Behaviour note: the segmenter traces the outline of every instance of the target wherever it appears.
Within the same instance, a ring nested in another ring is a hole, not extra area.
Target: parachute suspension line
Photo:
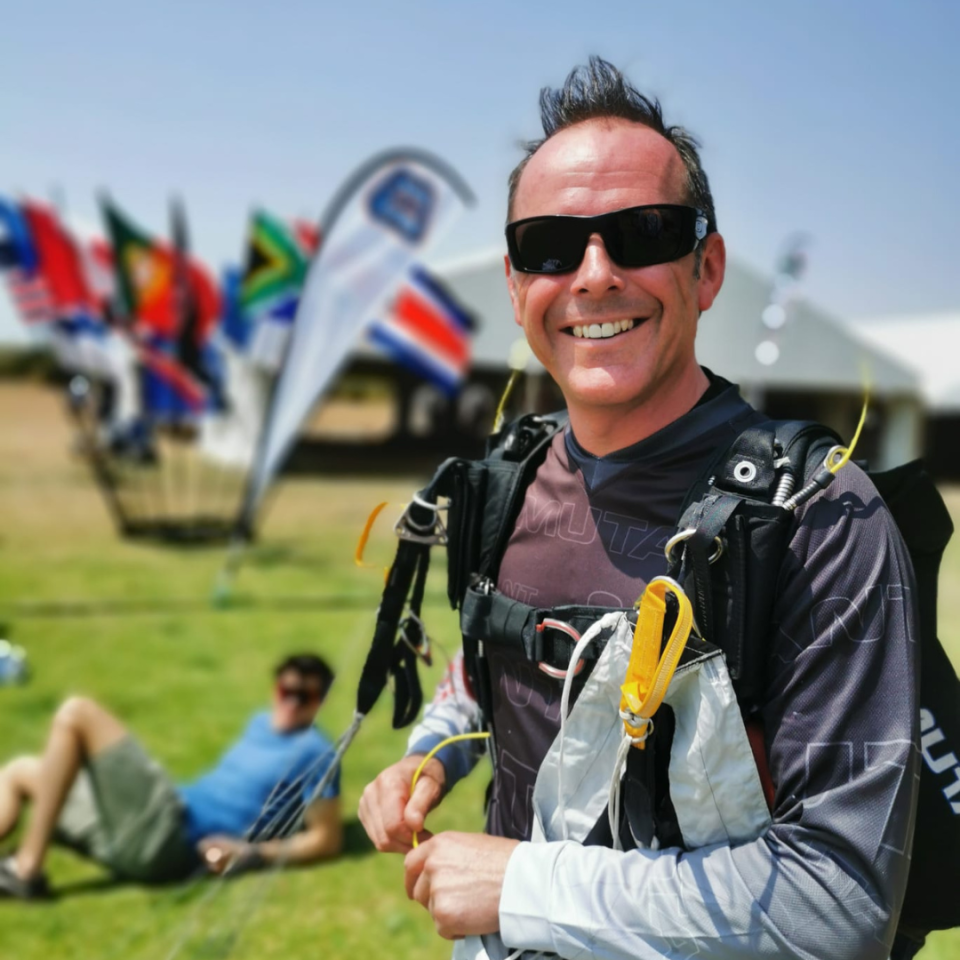
[[[228,602],[231,596],[234,583],[249,541],[243,536],[235,534],[231,541],[225,561],[217,577],[212,597],[212,601],[215,606],[219,606]]]
[[[287,846],[282,853],[263,874],[251,893],[237,908],[238,917],[227,925],[229,938],[224,951],[218,955],[217,960],[227,960],[239,941],[242,931],[262,905],[273,883],[288,861]],[[338,740],[335,754],[328,768],[306,801],[299,801],[274,836],[285,840],[299,828],[304,810],[326,789],[340,765],[344,755],[356,736],[366,715],[355,712],[350,725]],[[230,873],[228,868],[223,877]]]
[[[266,835],[282,820],[287,827],[291,810],[299,811],[302,801],[297,790],[327,759],[331,751],[328,750],[307,767],[301,775],[286,784],[285,779],[288,773],[296,767],[299,757],[294,759],[274,786],[244,838],[249,844],[270,838]],[[226,880],[235,872],[229,868],[212,880],[209,887],[196,903],[187,918],[178,926],[180,933],[170,950],[164,955],[164,960],[175,960],[180,954],[196,928],[200,915],[204,908],[225,889]],[[187,879],[182,896],[208,873],[205,865]],[[277,799],[281,801],[279,810],[261,826],[259,821]],[[205,943],[210,943],[217,929],[205,938]],[[242,920],[238,923],[230,923],[227,927],[237,927],[242,924]]]
[[[441,749],[450,744],[463,741],[489,739],[490,733],[485,731],[454,735],[443,740],[427,753],[416,769],[411,780],[410,792],[411,796],[426,765]],[[415,849],[419,846],[418,834],[414,831],[412,839],[412,844]]]
[[[587,647],[601,631],[613,628],[621,615],[621,612],[613,612],[604,615],[587,630],[576,643],[570,657],[568,668],[564,677],[561,697],[558,768],[557,773],[557,812],[561,826],[562,840],[568,840],[568,827],[566,822],[563,780],[565,739],[567,715],[570,711],[570,701],[573,681],[577,671],[577,665]]]

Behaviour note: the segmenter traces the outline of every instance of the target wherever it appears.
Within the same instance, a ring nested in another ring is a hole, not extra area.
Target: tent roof
[[[776,335],[781,357],[772,366],[764,366],[753,356],[757,343],[772,336],[759,319],[769,300],[774,282],[736,261],[728,262],[725,284],[713,308],[702,316],[696,349],[701,362],[724,376],[739,383],[784,389],[831,389],[854,392],[861,391],[863,360],[869,364],[874,391],[881,395],[919,393],[918,374],[850,333],[839,320],[802,299],[791,307],[791,319]],[[474,343],[474,363],[478,366],[504,366],[511,346],[522,334],[515,324],[504,277],[503,253],[495,248],[434,266],[434,271],[460,300],[479,317],[480,328]]]
[[[939,412],[960,412],[960,367],[955,350],[960,349],[960,311],[946,311],[937,313],[907,314],[853,319],[848,322],[849,329],[866,343],[897,360],[915,372],[919,379],[923,397],[930,408]]]

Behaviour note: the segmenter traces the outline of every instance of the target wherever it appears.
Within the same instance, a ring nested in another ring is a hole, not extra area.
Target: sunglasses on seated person
[[[627,208],[595,216],[546,215],[527,218],[509,223],[505,230],[510,261],[516,271],[534,274],[555,274],[571,272],[579,268],[591,235],[599,234],[611,259],[621,267],[635,268],[675,261],[689,254],[708,233],[708,221],[703,212],[690,206],[667,204],[654,204]]]
[[[303,707],[318,702],[320,698],[320,694],[319,690],[297,686],[293,686],[283,683],[277,683],[276,688],[276,692],[278,699],[282,701],[293,700],[297,706]]]

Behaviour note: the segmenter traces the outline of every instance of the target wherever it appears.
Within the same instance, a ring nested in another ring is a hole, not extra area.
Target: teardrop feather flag
[[[310,267],[300,299],[287,352],[274,389],[237,529],[245,539],[251,535],[258,504],[288,453],[305,418],[328,387],[374,317],[382,314],[410,267],[473,200],[472,193],[457,173],[437,157],[417,149],[399,149],[377,155],[358,169],[335,196],[319,225],[323,242]]]

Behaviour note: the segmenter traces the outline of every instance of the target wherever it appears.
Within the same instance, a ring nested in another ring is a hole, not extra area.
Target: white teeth
[[[635,322],[632,318],[620,321],[606,322],[602,324],[596,323],[588,325],[578,325],[567,329],[575,336],[590,339],[605,339],[615,336],[620,333],[633,329]]]

